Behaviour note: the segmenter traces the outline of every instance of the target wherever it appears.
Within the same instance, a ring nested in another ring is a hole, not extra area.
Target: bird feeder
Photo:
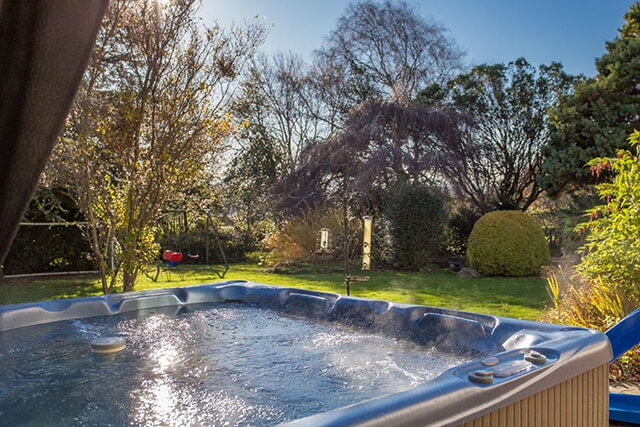
[[[321,252],[327,252],[329,249],[329,229],[327,228],[322,228],[320,231],[320,248],[319,248]]]
[[[370,256],[371,252],[372,226],[372,216],[363,216],[363,249],[362,266],[362,270],[370,270],[371,264]]]

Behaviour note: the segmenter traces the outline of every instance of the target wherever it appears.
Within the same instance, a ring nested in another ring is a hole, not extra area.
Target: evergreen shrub
[[[470,266],[482,275],[495,276],[527,276],[539,274],[541,266],[548,265],[550,258],[549,249],[543,231],[534,218],[520,211],[495,211],[484,215],[475,224],[468,241],[467,260]]]

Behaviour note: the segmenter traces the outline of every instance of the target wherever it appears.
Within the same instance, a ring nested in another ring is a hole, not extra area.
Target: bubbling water
[[[210,305],[185,312],[167,314],[165,310],[146,310],[132,314],[72,321],[31,327],[0,334],[0,417],[2,424],[113,425],[271,425],[348,405],[375,397],[408,389],[431,379],[452,367],[469,361],[470,357],[443,353],[405,341],[354,330],[338,325],[285,316],[277,312],[234,303]],[[102,358],[91,351],[89,343],[101,335],[125,338],[126,348],[108,359]]]

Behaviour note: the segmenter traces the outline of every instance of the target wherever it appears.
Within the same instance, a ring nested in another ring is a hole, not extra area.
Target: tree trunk
[[[90,238],[89,239],[91,248],[97,264],[100,274],[103,294],[109,294],[111,289],[107,284],[107,272],[105,266],[106,262],[102,253],[100,249],[96,227],[94,219],[90,212],[89,218],[91,222],[88,233]]]
[[[134,286],[137,275],[137,269],[135,269],[135,268],[131,270],[127,268],[123,268],[123,292],[129,292],[134,290]]]
[[[123,292],[129,292],[134,290],[134,286],[140,266],[137,256],[137,246],[134,238],[130,237],[125,244],[121,244],[123,249],[122,256],[123,261],[121,265],[123,276]]]
[[[105,295],[109,293],[110,293],[110,287],[108,287],[107,282],[106,272],[103,264],[99,262],[98,261],[98,265],[100,274],[103,293]]]

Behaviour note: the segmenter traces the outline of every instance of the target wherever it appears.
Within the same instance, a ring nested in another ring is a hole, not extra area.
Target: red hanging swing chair
[[[165,222],[166,242],[167,246],[177,248],[177,251],[167,249],[162,252],[162,261],[169,267],[178,267],[185,259],[181,251],[180,236],[183,230],[187,231],[187,219],[185,210],[165,211]],[[208,265],[209,259],[209,244],[208,237],[210,228],[212,231],[223,261],[223,270],[213,270],[220,278],[224,278],[229,268],[228,262],[214,224],[211,219],[211,209],[205,209],[206,221],[205,232],[207,237],[206,244],[206,257],[205,261]],[[193,254],[189,252],[185,255],[189,260],[198,264],[201,257],[198,250]],[[156,282],[160,271],[160,266],[158,263],[155,277],[146,275]]]
[[[162,255],[162,259],[167,263],[167,266],[172,267],[176,267],[182,262],[183,258],[183,254],[180,252],[176,252],[169,250],[165,250]]]
[[[184,212],[179,211],[168,214],[173,216],[173,222],[171,216],[167,222],[167,242],[170,246],[173,239],[173,246],[178,247],[178,251],[169,250],[169,249],[163,251],[162,255],[162,259],[168,267],[178,267],[183,260],[183,255],[180,249],[179,235],[180,235],[183,224],[181,221],[183,220],[182,216]],[[184,220],[186,225],[186,217]]]

